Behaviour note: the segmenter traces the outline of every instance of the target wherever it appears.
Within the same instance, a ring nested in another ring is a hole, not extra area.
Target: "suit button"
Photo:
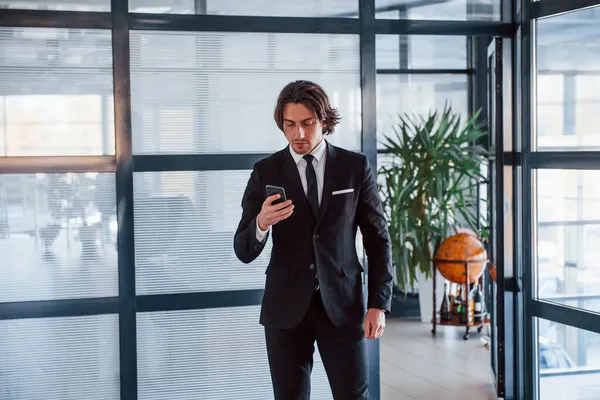
[[[319,235],[318,234],[314,234],[313,237],[315,240],[319,239]]]
[[[315,268],[314,264],[310,264],[309,268],[312,270]]]

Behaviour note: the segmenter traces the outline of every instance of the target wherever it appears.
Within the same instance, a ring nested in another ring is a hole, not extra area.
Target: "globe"
[[[462,232],[449,237],[442,242],[436,254],[435,263],[441,275],[449,281],[460,284],[464,284],[466,280],[466,271],[464,263],[456,262],[438,262],[443,260],[452,261],[469,261],[469,283],[472,283],[481,277],[485,269],[487,257],[487,253],[485,248],[479,239],[473,234]]]

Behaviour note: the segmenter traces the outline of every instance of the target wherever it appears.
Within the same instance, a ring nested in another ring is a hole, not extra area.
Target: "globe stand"
[[[489,260],[482,261],[480,260],[467,261],[463,260],[456,260],[436,259],[432,259],[433,263],[433,312],[432,325],[433,325],[431,333],[435,336],[437,331],[437,325],[463,326],[467,329],[462,339],[468,340],[470,336],[470,328],[477,327],[478,334],[479,332],[480,334],[484,326],[490,322],[486,315],[488,313],[477,314],[482,316],[482,322],[475,322],[474,319],[476,315],[473,312],[473,321],[470,320],[470,312],[469,289],[469,264],[474,263],[480,263],[484,262],[487,264]],[[457,318],[453,316],[452,320],[448,321],[442,321],[440,317],[438,322],[438,312],[436,302],[436,293],[438,264],[462,264],[465,270],[465,282],[453,282],[465,286],[466,301],[465,302],[466,308],[465,312],[467,317],[465,322],[461,322],[459,317]],[[482,274],[480,278],[476,279],[479,281],[480,287],[484,288],[484,274]]]

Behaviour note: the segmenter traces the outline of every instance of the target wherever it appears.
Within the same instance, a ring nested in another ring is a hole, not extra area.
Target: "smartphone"
[[[270,185],[266,185],[266,189],[267,197],[269,197],[275,194],[279,194],[280,198],[275,200],[272,204],[277,204],[286,201],[286,196],[284,188],[279,186]]]

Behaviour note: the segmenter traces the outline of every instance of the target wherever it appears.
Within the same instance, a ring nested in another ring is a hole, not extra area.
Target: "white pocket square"
[[[339,190],[332,192],[332,195],[336,195],[348,193],[351,193],[355,190],[352,188],[348,189]]]

